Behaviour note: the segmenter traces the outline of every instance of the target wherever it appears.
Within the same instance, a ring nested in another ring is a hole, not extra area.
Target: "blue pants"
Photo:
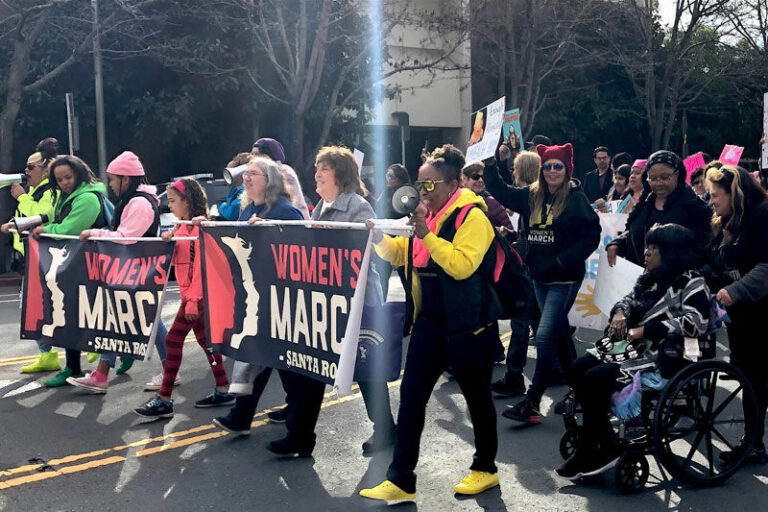
[[[552,375],[567,369],[561,367],[559,360],[560,344],[566,344],[571,361],[575,360],[576,351],[570,336],[570,327],[567,316],[574,302],[581,285],[581,280],[572,283],[554,284],[542,284],[534,281],[534,290],[541,312],[541,317],[535,338],[537,353],[537,360],[531,386],[528,392],[528,399],[535,404],[539,403],[550,382]]]
[[[161,361],[165,361],[166,357],[166,350],[165,339],[168,332],[167,328],[161,318],[158,324],[157,334],[155,340],[155,344]],[[98,359],[109,361],[110,367],[114,367],[116,362],[116,354],[102,354]]]

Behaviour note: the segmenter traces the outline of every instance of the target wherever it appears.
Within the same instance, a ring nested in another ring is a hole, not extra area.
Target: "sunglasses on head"
[[[436,184],[440,183],[444,183],[444,180],[437,180],[428,179],[424,180],[420,180],[414,182],[415,187],[419,190],[425,190],[426,192],[430,192],[434,191]]]
[[[473,174],[469,176],[469,179],[476,181],[484,178],[484,175],[482,174]]]
[[[551,170],[560,171],[564,169],[565,169],[565,165],[561,163],[556,163],[552,164],[546,163],[541,166],[543,171],[547,171]]]

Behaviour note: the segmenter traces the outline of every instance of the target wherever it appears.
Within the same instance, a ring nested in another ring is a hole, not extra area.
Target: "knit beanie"
[[[274,161],[283,163],[285,160],[284,148],[280,142],[271,138],[261,138],[254,142],[253,146],[258,147],[260,152],[270,158]]]
[[[542,164],[551,159],[557,159],[561,161],[565,164],[568,179],[571,179],[573,175],[573,148],[571,143],[567,143],[563,145],[557,145],[547,146],[542,144],[536,145],[536,150],[540,157]]]
[[[113,160],[108,166],[106,170],[107,173],[120,176],[145,176],[145,171],[137,155],[130,151],[125,151]]]

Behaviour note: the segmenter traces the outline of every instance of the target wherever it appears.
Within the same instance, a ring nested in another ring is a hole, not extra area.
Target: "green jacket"
[[[96,192],[106,197],[106,189],[103,183],[83,183],[68,196],[59,195],[55,204],[54,219],[62,210],[67,203],[71,203],[71,210],[59,223],[52,222],[44,227],[44,232],[52,234],[78,235],[84,230],[91,228],[101,212],[101,202],[98,196],[92,192]]]
[[[28,217],[42,214],[47,215],[52,219],[54,211],[53,197],[50,189],[46,190],[38,201],[34,200],[33,195],[36,190],[48,184],[50,179],[44,178],[37,186],[31,187],[27,193],[23,194],[18,197],[17,216],[24,216]],[[13,238],[13,248],[24,255],[24,246],[18,233],[14,233]]]

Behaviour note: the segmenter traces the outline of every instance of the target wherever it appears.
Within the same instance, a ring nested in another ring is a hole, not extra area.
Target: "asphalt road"
[[[263,448],[267,442],[283,436],[284,426],[265,423],[263,411],[256,416],[250,436],[237,438],[212,426],[211,419],[227,410],[194,409],[193,402],[211,392],[213,381],[201,350],[194,342],[186,345],[181,374],[184,383],[174,393],[177,414],[172,420],[144,423],[130,411],[152,395],[142,391],[143,384],[159,371],[158,359],[136,364],[127,376],[114,377],[107,395],[89,395],[69,387],[49,390],[39,387],[48,375],[20,375],[19,368],[35,358],[35,344],[18,340],[18,289],[0,289],[0,511],[57,511],[104,510],[127,511],[289,510],[294,511],[365,510],[382,506],[357,497],[359,489],[381,482],[392,454],[386,451],[371,459],[362,458],[360,445],[372,433],[359,393],[344,398],[328,395],[318,425],[318,444],[311,459],[280,459]],[[438,384],[429,405],[418,472],[418,497],[416,503],[397,506],[398,510],[644,511],[653,510],[768,510],[768,466],[744,468],[720,488],[694,489],[669,480],[652,461],[649,485],[640,495],[620,496],[610,474],[583,486],[557,477],[552,470],[561,463],[557,447],[564,428],[559,417],[548,415],[540,426],[520,429],[499,417],[500,448],[498,458],[501,487],[470,499],[457,499],[451,489],[466,473],[472,457],[472,432],[464,402],[455,381],[443,377]],[[274,376],[259,406],[265,409],[282,405],[284,396]],[[565,393],[565,387],[551,388],[542,405],[544,414]],[[177,296],[165,306],[165,318],[170,321],[178,304]],[[393,408],[399,403],[399,380],[390,386]],[[527,374],[533,370],[535,353],[531,347]],[[498,412],[514,400],[496,400]],[[579,332],[585,340],[595,333]],[[503,366],[496,369],[497,378],[503,373]],[[501,329],[508,338],[508,325]]]

